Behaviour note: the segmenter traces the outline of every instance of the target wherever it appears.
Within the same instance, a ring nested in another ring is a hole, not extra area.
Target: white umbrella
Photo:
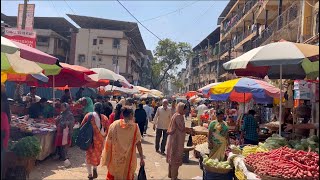
[[[11,42],[12,41],[6,38],[1,36],[1,52],[8,53],[8,54],[12,54],[19,50],[19,49],[15,44]]]
[[[146,88],[139,86],[135,86],[140,92],[147,93],[145,92],[150,92],[150,90]]]
[[[139,98],[141,99],[154,98],[159,98],[159,97],[149,93],[147,93],[143,95]]]

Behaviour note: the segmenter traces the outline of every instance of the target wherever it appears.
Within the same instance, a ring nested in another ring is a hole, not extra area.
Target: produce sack
[[[68,140],[69,128],[67,127],[64,129],[63,130],[62,145],[63,146],[68,144]]]
[[[147,180],[146,174],[145,171],[144,166],[141,166],[139,172],[137,179],[140,180]]]

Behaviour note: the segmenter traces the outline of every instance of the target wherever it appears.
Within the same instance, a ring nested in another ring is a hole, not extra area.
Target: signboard
[[[36,47],[36,33],[33,31],[20,30],[15,28],[5,28],[4,36],[9,39],[14,41],[22,43],[34,48]]]
[[[28,4],[27,7],[26,17],[25,26],[25,30],[29,31],[33,31],[34,20],[35,4]],[[22,28],[22,22],[23,16],[24,4],[19,4],[18,12],[17,23],[17,27],[20,31]]]

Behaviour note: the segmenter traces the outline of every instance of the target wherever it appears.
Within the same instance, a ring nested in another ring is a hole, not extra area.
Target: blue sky
[[[229,1],[206,1],[196,0],[194,1],[121,1],[122,4],[128,8],[135,17],[142,21],[145,26],[162,39],[169,38],[175,41],[191,43],[192,47],[196,45],[217,27],[217,19],[220,14],[228,2]],[[36,4],[35,11],[35,16],[55,16],[64,17],[72,22],[65,14],[76,14],[116,20],[129,21],[135,22],[135,19],[129,15],[117,1],[63,1],[65,0],[55,1],[47,0],[37,1],[31,0],[28,2]],[[5,1],[1,0],[1,12],[7,15],[17,15],[18,4],[23,2],[23,0],[7,0]],[[139,27],[147,49],[154,50],[159,40],[151,34],[139,24]],[[160,16],[176,10],[181,9],[177,12],[148,21],[143,21],[151,18]]]

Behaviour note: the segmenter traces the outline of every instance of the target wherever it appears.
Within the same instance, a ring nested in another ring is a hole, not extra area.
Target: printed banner
[[[5,28],[5,31],[4,36],[9,39],[14,41],[22,43],[34,48],[36,47],[36,33],[33,31],[21,30],[14,28]]]

